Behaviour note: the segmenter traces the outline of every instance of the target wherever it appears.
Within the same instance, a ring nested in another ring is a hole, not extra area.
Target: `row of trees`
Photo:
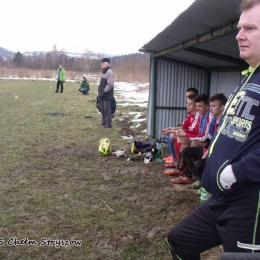
[[[16,53],[13,59],[8,59],[4,60],[0,55],[0,66],[20,68],[38,69],[45,70],[57,69],[60,63],[61,65],[68,70],[81,71],[89,72],[93,71],[97,71],[100,67],[98,62],[93,62],[99,60],[99,57],[90,52],[84,53],[76,57],[72,57],[61,51],[54,51],[46,53],[41,53],[23,54],[20,52]]]
[[[68,71],[76,71],[81,73],[95,73],[100,72],[100,62],[101,57],[105,57],[101,54],[94,54],[92,51],[86,50],[81,54],[73,57],[63,50],[58,52],[55,45],[52,51],[45,53],[39,53],[23,54],[18,51],[12,59],[4,59],[0,57],[0,66],[8,68],[25,69],[48,70],[57,70],[60,63]],[[148,81],[149,69],[149,55],[138,53],[133,54],[117,56],[111,58],[111,66],[116,75],[117,80],[130,81],[134,80],[141,81]]]

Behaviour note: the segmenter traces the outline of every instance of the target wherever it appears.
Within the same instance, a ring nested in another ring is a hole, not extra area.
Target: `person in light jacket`
[[[60,93],[63,93],[63,86],[65,85],[63,85],[65,81],[66,72],[64,68],[63,69],[62,65],[59,65],[58,73],[57,78],[57,82],[56,89],[55,93],[58,93],[59,91],[59,86],[61,86],[60,91]]]

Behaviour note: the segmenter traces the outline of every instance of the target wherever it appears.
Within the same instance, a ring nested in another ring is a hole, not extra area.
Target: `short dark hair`
[[[242,0],[242,1],[240,5],[240,11],[241,13],[246,10],[250,9],[255,6],[259,4],[260,4],[260,0]]]
[[[198,95],[198,90],[195,88],[189,88],[185,91],[188,92],[193,92],[194,95]]]
[[[187,98],[194,101],[194,99],[195,99],[197,95],[193,94],[188,96],[187,97]]]
[[[209,98],[209,102],[215,101],[219,101],[221,105],[225,105],[227,101],[227,97],[222,93],[217,93],[219,94],[216,94],[212,96]]]
[[[196,102],[194,103],[201,102],[202,102],[206,104],[209,104],[208,98],[209,99],[208,95],[204,94],[199,94],[201,95],[197,95],[194,100]]]

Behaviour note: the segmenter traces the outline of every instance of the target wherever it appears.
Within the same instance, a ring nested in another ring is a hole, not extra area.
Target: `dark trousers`
[[[243,243],[260,245],[260,223],[258,223],[260,219],[260,208],[259,204],[260,198],[260,192],[253,192],[253,193],[246,197],[241,199],[228,202],[219,201],[217,202],[213,202],[209,198],[205,203],[201,204],[189,214],[178,224],[170,232],[168,236],[168,243],[174,260],[200,260],[200,253],[201,253],[213,247],[223,244],[224,250],[226,252],[244,252],[253,253],[252,250],[245,249],[237,247],[237,241]],[[254,251],[254,253],[260,253],[260,251]]]
[[[186,177],[190,178],[195,177],[198,179],[201,179],[204,168],[205,165],[205,160],[201,160],[201,159],[203,155],[203,147],[187,147],[189,148],[184,148],[180,154],[178,159],[177,166],[178,169],[183,170],[185,165],[186,167],[184,173]],[[200,164],[204,163],[203,165]]]
[[[116,101],[114,97],[111,99],[111,114],[114,114],[116,110]],[[96,105],[99,111],[100,113],[101,111],[100,107],[99,105],[101,101],[101,100],[97,95],[96,101]]]
[[[62,94],[63,90],[63,81],[58,80],[57,82],[56,91],[57,92],[59,92],[59,86],[61,86],[61,90],[60,91]]]
[[[88,95],[88,90],[87,92],[86,88],[80,89],[79,87],[78,92],[79,90],[82,94],[87,95]]]
[[[103,125],[107,125],[111,126],[111,100],[100,99],[100,105],[102,117],[102,123]]]

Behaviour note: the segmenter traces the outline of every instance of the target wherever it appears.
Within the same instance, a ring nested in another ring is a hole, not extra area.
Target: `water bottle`
[[[201,204],[205,202],[209,197],[210,193],[209,195],[209,191],[208,193],[203,187],[201,187],[200,192],[200,202]]]
[[[155,142],[156,149],[158,150],[162,149],[162,144],[157,142]]]

